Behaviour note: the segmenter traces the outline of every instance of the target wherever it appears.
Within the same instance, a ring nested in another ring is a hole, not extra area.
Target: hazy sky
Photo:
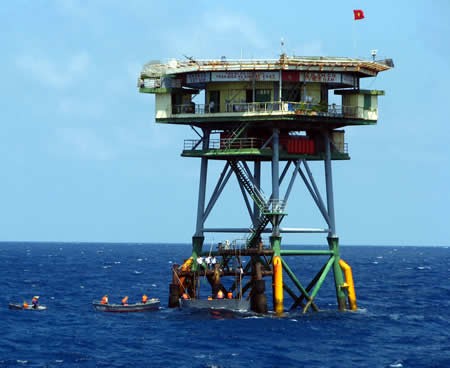
[[[0,188],[0,241],[190,242],[195,229],[199,160],[180,157],[184,139],[195,138],[189,127],[164,126],[154,122],[154,95],[138,94],[136,80],[143,64],[151,60],[183,59],[185,55],[201,58],[278,58],[282,37],[287,55],[314,55],[370,58],[370,50],[378,49],[378,58],[394,58],[395,68],[365,82],[362,87],[386,90],[386,96],[379,98],[379,120],[376,126],[346,128],[346,138],[352,160],[333,165],[337,230],[343,244],[450,245],[450,141],[449,97],[446,91],[450,78],[449,48],[450,42],[450,5],[448,1],[284,1],[136,1],[18,0],[2,3],[0,10],[2,55],[0,62],[2,73],[1,103]],[[299,181],[296,186],[297,200],[293,201],[283,226],[325,227]],[[230,189],[212,216],[210,226],[248,227],[251,221],[241,213],[242,202]],[[363,9],[366,19],[353,21],[353,9]],[[316,173],[322,172],[323,164],[311,164]],[[326,236],[320,235],[317,242],[323,242]]]

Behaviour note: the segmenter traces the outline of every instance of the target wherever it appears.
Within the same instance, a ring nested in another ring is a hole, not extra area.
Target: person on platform
[[[204,261],[205,261],[207,269],[211,269],[211,265],[212,257],[210,256],[206,256],[208,257],[205,257]]]
[[[108,301],[108,296],[106,295],[105,294],[102,298],[100,303],[103,304],[108,304],[109,300]]]
[[[39,305],[39,296],[34,296],[32,299],[32,307],[33,309],[37,309]]]
[[[141,300],[143,304],[146,304],[148,300],[148,296],[145,294],[143,294],[142,299],[143,300]]]
[[[121,300],[123,306],[127,306],[128,304],[128,296],[125,296],[122,300],[122,302]]]

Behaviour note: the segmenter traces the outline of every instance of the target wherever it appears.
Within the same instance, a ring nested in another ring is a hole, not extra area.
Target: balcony
[[[290,117],[294,118],[297,116],[342,119],[376,121],[378,117],[378,113],[377,109],[365,109],[361,106],[342,106],[334,104],[326,105],[301,102],[273,102],[237,103],[228,103],[224,105],[216,105],[212,106],[205,104],[197,104],[193,103],[180,105],[174,105],[170,108],[157,106],[157,119],[168,120],[200,118],[216,118],[261,117]]]

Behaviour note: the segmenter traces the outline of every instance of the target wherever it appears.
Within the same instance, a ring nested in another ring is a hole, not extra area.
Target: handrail
[[[223,151],[239,149],[261,149],[264,142],[261,138],[237,138],[233,139],[229,138],[223,138],[221,139],[210,139],[208,147],[205,149],[210,150],[219,150]],[[201,143],[203,141],[200,139],[185,139],[183,149],[185,151],[200,151],[205,150]],[[344,142],[340,144],[335,146],[336,151],[340,153],[348,154],[348,143]]]
[[[274,114],[272,113],[287,115],[314,115],[326,117],[339,118],[357,118],[367,120],[377,120],[378,109],[366,109],[361,106],[354,106],[330,104],[329,105],[317,104],[306,102],[287,102],[271,101],[269,102],[259,102],[243,103],[245,102],[228,103],[224,106],[204,104],[197,104],[193,103],[177,105],[172,105],[171,117],[175,117],[180,114],[199,115],[232,114]]]
[[[259,138],[234,138],[236,139],[228,138],[223,139],[210,139],[208,149],[218,149],[222,150],[233,149],[238,149],[259,148],[263,145],[263,140]],[[199,139],[185,139],[184,142],[184,150],[201,150],[204,148],[198,144]]]

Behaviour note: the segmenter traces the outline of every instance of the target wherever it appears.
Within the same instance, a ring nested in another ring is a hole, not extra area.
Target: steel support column
[[[334,256],[333,268],[337,301],[339,310],[346,310],[345,292],[341,289],[344,282],[343,274],[339,264],[340,257],[339,244],[339,240],[336,234],[333,188],[332,181],[331,149],[330,132],[326,131],[324,134],[325,151],[326,155],[325,162],[325,174],[326,184],[327,202],[329,225],[330,230],[327,237],[329,248],[333,252]]]
[[[283,313],[284,307],[283,289],[282,266],[280,255],[281,246],[280,225],[280,215],[273,213],[272,234],[270,238],[271,246],[274,252],[273,263],[272,265],[273,269],[273,278],[272,282],[273,286],[273,305],[274,311],[278,314]],[[279,169],[279,129],[273,129],[272,144],[272,199],[276,204],[280,198],[279,189],[280,184]],[[279,207],[277,203],[276,207]]]
[[[259,192],[261,189],[261,161],[256,160],[254,163],[254,173],[253,175],[254,179],[254,183],[258,190]],[[253,216],[252,221],[254,227],[257,223],[261,213],[259,208],[255,202],[253,205]]]
[[[280,200],[279,189],[279,184],[280,186],[279,179],[279,130],[274,127],[272,138],[272,161],[271,165],[272,177],[272,200],[276,202]],[[274,215],[273,225],[273,229],[272,236],[279,236],[280,234],[279,228],[280,216],[278,215]]]
[[[199,188],[197,211],[196,231],[193,237],[192,244],[192,256],[194,261],[193,263],[193,268],[194,272],[197,268],[197,264],[196,259],[201,253],[204,240],[204,230],[203,232],[205,218],[204,214],[205,214],[206,187],[207,181],[208,159],[202,156],[201,161]],[[203,149],[206,150],[209,146],[210,130],[204,130]]]

